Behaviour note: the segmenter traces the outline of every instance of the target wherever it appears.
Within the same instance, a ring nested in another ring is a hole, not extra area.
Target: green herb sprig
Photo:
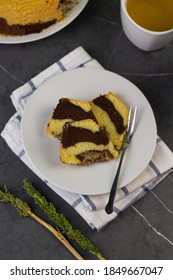
[[[39,192],[35,189],[31,183],[25,179],[23,180],[24,186],[23,186],[25,190],[26,190],[27,194],[33,198],[35,202],[48,216],[62,231],[65,234],[71,239],[76,241],[83,249],[90,251],[90,252],[98,257],[98,259],[103,260],[105,259],[102,255],[98,248],[92,244],[90,240],[83,235],[79,230],[73,228],[72,226],[63,214],[57,212],[56,208],[55,207],[52,203],[47,201],[45,197]]]
[[[59,230],[57,230],[49,224],[47,223],[39,217],[32,212],[28,204],[24,201],[16,197],[11,193],[8,190],[6,186],[5,186],[3,192],[1,189],[0,192],[0,201],[7,203],[11,203],[16,209],[18,211],[19,215],[24,217],[28,217],[30,216],[50,231],[73,255],[79,260],[83,260],[83,258],[71,245],[61,233]]]
[[[4,187],[4,191],[0,190],[0,200],[3,202],[10,203],[15,207],[18,212],[20,216],[26,217],[30,216],[31,212],[31,210],[28,204],[20,199],[16,197],[11,193],[8,190],[6,186]]]

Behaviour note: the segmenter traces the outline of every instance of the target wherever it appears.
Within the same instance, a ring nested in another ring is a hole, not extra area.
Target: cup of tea
[[[121,7],[120,11],[121,15],[121,19],[124,32],[130,41],[139,48],[145,51],[151,51],[159,49],[165,46],[173,40],[173,0],[121,0]]]

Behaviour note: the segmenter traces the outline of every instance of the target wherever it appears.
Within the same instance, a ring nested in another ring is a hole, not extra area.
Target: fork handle
[[[105,210],[107,214],[111,214],[113,211],[113,207],[116,191],[118,185],[118,181],[121,168],[124,156],[126,149],[125,147],[122,151],[122,152],[119,163],[115,178],[114,179],[110,193],[108,202],[105,208]]]

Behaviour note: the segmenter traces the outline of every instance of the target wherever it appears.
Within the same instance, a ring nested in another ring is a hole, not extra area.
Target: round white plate
[[[84,167],[64,164],[60,162],[59,153],[59,141],[56,139],[46,134],[46,127],[48,122],[59,99],[63,97],[78,99],[85,101],[89,101],[101,94],[105,94],[109,91],[116,93],[128,106],[137,104],[138,108],[137,120],[134,135],[131,143],[126,152],[121,172],[119,183],[119,188],[124,186],[136,178],[145,168],[148,164],[153,154],[155,148],[157,135],[155,119],[151,108],[147,100],[139,89],[129,81],[122,77],[106,70],[95,68],[79,68],[74,70],[69,71],[59,74],[47,81],[40,87],[35,92],[30,98],[23,115],[21,130],[24,148],[30,160],[40,174],[51,183],[61,188],[75,193],[95,195],[109,192],[115,175],[119,159],[107,162],[94,164]]]
[[[73,21],[82,11],[88,2],[90,0],[79,0],[77,4],[70,10],[67,13],[65,19],[45,29],[41,32],[39,33],[35,33],[27,35],[21,36],[0,36],[0,43],[9,44],[25,43],[34,41],[42,39],[51,35],[59,31],[65,27]]]

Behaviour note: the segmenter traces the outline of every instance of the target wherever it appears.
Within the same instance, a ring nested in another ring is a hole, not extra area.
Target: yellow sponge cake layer
[[[48,27],[50,25],[55,23],[63,18],[62,12],[59,7],[59,0],[0,0],[0,33],[10,35],[22,35],[31,33],[36,32],[40,32],[44,28]]]
[[[78,100],[67,98],[61,98],[59,101],[47,126],[47,133],[52,136],[55,137],[60,138],[61,136],[62,130],[65,123],[73,121],[77,121],[85,119],[91,119],[95,120],[95,118],[91,110],[91,106],[89,102],[86,102]]]
[[[111,141],[114,145],[117,150],[121,149],[126,131],[127,126],[129,109],[128,108],[116,95],[111,92],[106,93],[108,94],[102,95],[94,99],[91,103],[92,110],[94,114],[99,126],[105,129]]]
[[[114,159],[118,156],[118,152],[115,149],[113,145],[110,141],[107,135],[94,121],[90,119],[85,119],[87,120],[76,121],[69,123],[65,124],[62,134],[60,149],[60,158],[63,163],[83,165],[84,166],[96,162],[101,162]]]

